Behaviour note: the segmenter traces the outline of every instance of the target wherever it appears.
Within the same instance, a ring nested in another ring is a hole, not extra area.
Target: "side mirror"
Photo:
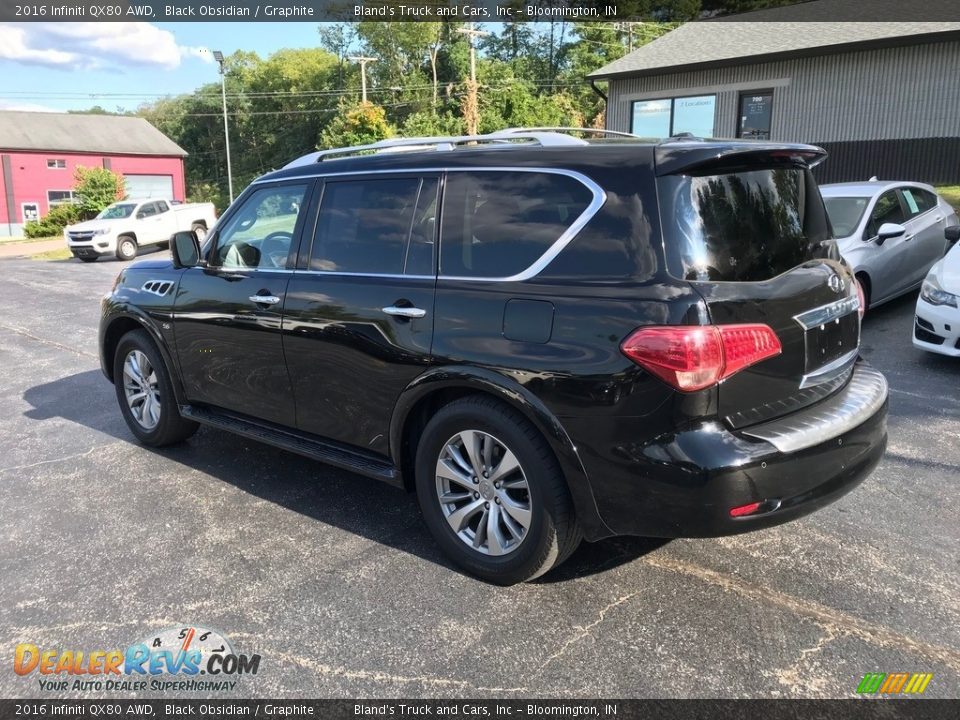
[[[198,265],[200,261],[200,244],[196,233],[192,231],[181,231],[174,234],[171,239],[170,246],[175,268],[185,268],[194,267]]]
[[[945,228],[944,232],[945,238],[951,245],[958,242],[960,239],[960,225],[956,225],[954,226],[950,226]]]
[[[883,223],[878,230],[878,237],[877,244],[881,245],[888,239],[901,236],[905,234],[906,230],[902,225],[894,223]]]
[[[136,215],[136,219],[142,219],[147,216],[145,214],[143,211],[139,211]]]

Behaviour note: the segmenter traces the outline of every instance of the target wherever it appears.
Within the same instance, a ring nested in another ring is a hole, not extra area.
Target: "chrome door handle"
[[[938,216],[936,219],[937,224],[938,223],[942,223],[943,222],[945,218],[943,216]]]
[[[272,305],[276,304],[280,302],[280,298],[276,296],[270,295],[253,295],[249,297],[250,301],[257,304],[263,304]]]
[[[394,305],[382,308],[382,312],[392,316],[408,318],[423,318],[426,314],[426,310],[413,307],[399,307]]]

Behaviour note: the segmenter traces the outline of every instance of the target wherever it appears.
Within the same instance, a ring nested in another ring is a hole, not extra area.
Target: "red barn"
[[[44,216],[52,205],[72,201],[73,173],[77,166],[104,167],[120,174],[125,178],[128,196],[132,198],[153,197],[185,201],[184,160],[186,152],[143,118],[123,116],[0,111],[0,236],[21,235],[24,222]]]

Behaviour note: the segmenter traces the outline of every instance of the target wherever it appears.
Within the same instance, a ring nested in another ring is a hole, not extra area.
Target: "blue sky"
[[[49,110],[59,111],[85,109],[98,104],[109,110],[131,109],[160,95],[187,92],[204,83],[217,81],[218,73],[209,51],[220,50],[227,55],[239,49],[254,51],[264,57],[283,47],[315,47],[319,45],[318,23],[71,23],[0,23],[0,109]]]

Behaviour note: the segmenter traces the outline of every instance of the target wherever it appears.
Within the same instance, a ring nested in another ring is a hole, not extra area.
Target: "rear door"
[[[774,329],[782,345],[782,353],[740,372],[722,383],[719,389],[719,412],[732,427],[743,427],[791,412],[826,396],[846,382],[858,353],[860,325],[852,273],[840,262],[835,243],[831,240],[822,199],[810,172],[801,162],[753,156],[728,167],[712,165],[708,171],[663,175],[657,180],[669,273],[690,282],[706,301],[711,321],[716,324],[762,323]]]
[[[285,353],[297,403],[297,427],[303,431],[386,455],[389,451],[389,426],[398,395],[429,365],[434,321],[437,216],[440,181],[439,174],[377,174],[328,179],[324,185],[314,232],[303,240],[301,258],[288,287],[283,327]]]
[[[934,263],[944,255],[944,237],[943,233],[945,214],[939,206],[937,196],[921,188],[913,187],[903,187],[901,193],[907,215],[907,236],[911,236],[907,262],[909,284],[914,285],[920,283]]]

